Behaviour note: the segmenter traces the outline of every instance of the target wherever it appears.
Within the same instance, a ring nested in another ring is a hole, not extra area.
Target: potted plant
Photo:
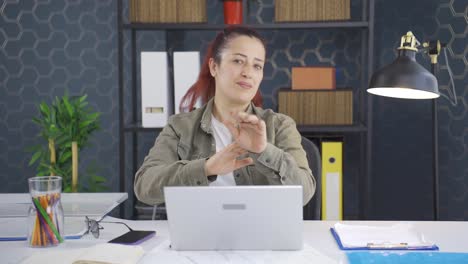
[[[78,164],[79,150],[87,146],[91,134],[95,131],[99,129],[99,121],[100,113],[92,111],[87,102],[87,95],[76,97],[70,97],[66,95],[60,98],[56,97],[50,106],[44,102],[39,104],[39,116],[32,119],[41,129],[39,135],[47,144],[39,144],[29,149],[33,152],[29,165],[37,164],[37,175],[58,175],[63,177],[64,192],[91,191],[99,191],[105,189],[104,184],[106,178],[96,175],[96,168],[91,168],[86,171],[88,183],[86,187],[80,187],[78,183]]]

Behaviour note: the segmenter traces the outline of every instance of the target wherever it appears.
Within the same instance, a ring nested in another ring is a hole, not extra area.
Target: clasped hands
[[[248,114],[244,112],[231,113],[231,120],[223,122],[232,134],[233,142],[209,158],[205,164],[205,172],[206,176],[215,175],[220,175],[225,174],[249,165],[253,163],[253,159],[249,157],[245,158],[238,158],[241,156],[249,152],[256,153],[260,153],[264,151],[267,145],[266,132],[266,126],[264,121],[260,119],[255,115]]]

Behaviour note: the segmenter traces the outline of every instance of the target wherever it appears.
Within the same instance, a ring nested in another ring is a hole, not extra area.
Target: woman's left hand
[[[265,122],[259,118],[255,115],[248,114],[244,112],[240,112],[232,114],[233,121],[226,121],[225,124],[230,131],[233,137],[233,140],[243,148],[251,152],[256,153],[260,153],[264,151],[267,145],[266,128]]]

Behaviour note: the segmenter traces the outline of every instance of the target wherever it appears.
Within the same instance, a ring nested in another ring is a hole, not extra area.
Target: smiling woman
[[[256,31],[243,27],[229,27],[217,35],[208,48],[197,82],[192,86],[182,100],[180,107],[181,112],[191,111],[199,98],[203,104],[207,103],[210,99],[214,97],[217,84],[215,76],[213,75],[212,68],[216,65],[220,66],[226,54],[233,56],[240,56],[244,55],[244,61],[246,54],[239,54],[230,48],[238,43],[246,50],[250,51],[247,43],[255,43],[257,53],[254,53],[256,58],[265,61],[266,47],[264,40]],[[262,107],[262,99],[260,93],[257,88],[255,95],[251,100],[255,106]],[[261,64],[261,72],[262,76],[258,82],[261,82],[263,75],[263,67],[264,61]],[[247,40],[250,42],[246,43],[240,41],[234,41],[239,37],[243,40]],[[240,63],[234,58],[228,58],[233,63]],[[254,52],[249,52],[250,54]]]
[[[150,151],[136,175],[134,185],[135,193],[139,200],[148,204],[164,203],[163,187],[168,186],[224,186],[247,185],[301,185],[303,189],[303,204],[307,204],[315,192],[315,180],[308,165],[306,154],[301,145],[301,137],[293,120],[285,115],[262,109],[259,87],[263,77],[263,69],[266,58],[266,45],[260,35],[252,29],[238,26],[227,28],[218,34],[208,48],[198,79],[183,98],[180,108],[182,113],[171,117],[167,125],[157,138],[154,146]],[[199,99],[204,105],[200,108],[189,112]]]
[[[226,106],[233,105],[234,108],[240,108],[232,110],[244,111],[252,99],[258,92],[259,85],[263,78],[263,69],[265,58],[265,48],[262,42],[257,39],[246,36],[238,36],[230,41],[226,49],[221,53],[222,59],[218,62],[212,58],[209,60],[210,74],[214,77],[216,89],[214,116],[223,120],[227,118],[217,111],[219,107],[215,106]]]

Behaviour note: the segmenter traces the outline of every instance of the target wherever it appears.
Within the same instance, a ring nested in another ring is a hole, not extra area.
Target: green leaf
[[[47,104],[44,102],[40,103],[39,106],[40,110],[44,116],[49,116],[50,114],[49,108]]]
[[[80,103],[80,108],[84,109],[88,104],[88,102],[84,102]]]
[[[74,112],[72,107],[67,97],[63,97],[63,102],[65,106],[70,117],[74,115],[73,114]]]
[[[50,122],[54,124],[57,124],[56,109],[57,108],[53,107],[50,115]]]
[[[96,113],[90,114],[88,115],[87,119],[90,120],[96,120],[100,117],[101,113],[97,112]]]
[[[79,101],[80,103],[85,102],[86,98],[87,100],[88,95],[86,94],[85,94],[79,98]]]
[[[45,176],[51,173],[48,173],[48,170],[41,170],[36,173],[38,174],[34,176]]]
[[[29,166],[31,166],[33,164],[41,157],[42,153],[41,151],[36,151],[33,155],[28,165]]]
[[[79,124],[80,131],[81,130],[89,126],[95,122],[95,120],[86,120],[88,121],[84,121]]]
[[[35,116],[32,120],[33,122],[40,125],[42,122],[42,120],[36,117]]]
[[[62,148],[68,149],[66,148],[71,148],[71,138],[67,137],[65,137],[60,140],[61,144],[64,147]]]
[[[68,160],[72,157],[72,155],[71,151],[68,151],[60,155],[59,160],[60,163],[62,163]]]

